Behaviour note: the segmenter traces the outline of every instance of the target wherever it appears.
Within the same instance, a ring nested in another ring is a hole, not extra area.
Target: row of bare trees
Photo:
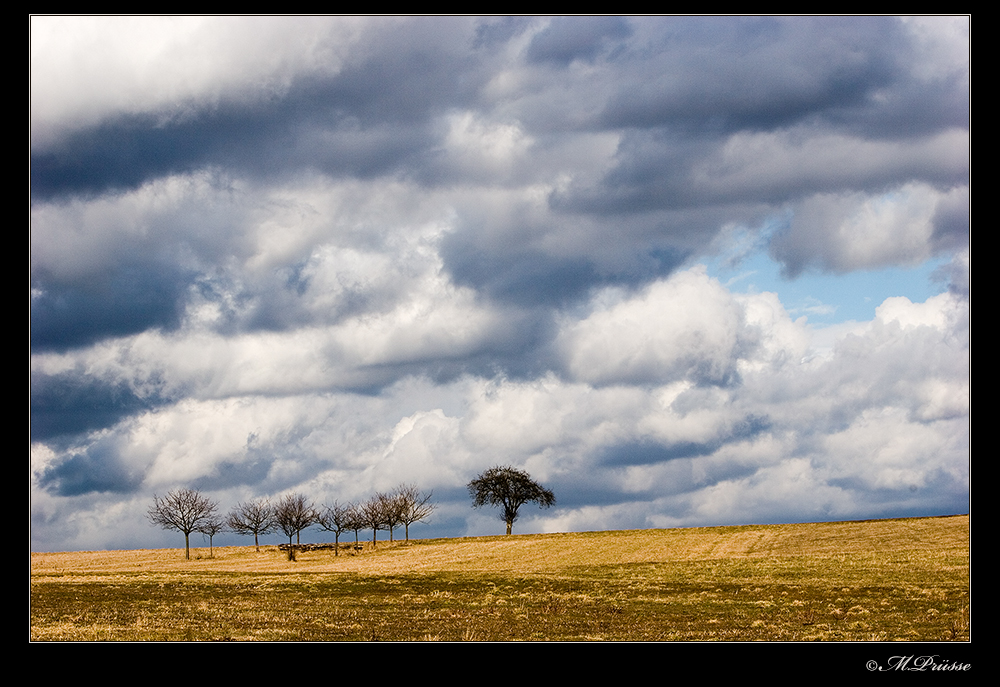
[[[185,556],[189,558],[189,534],[197,530],[209,537],[210,552],[214,535],[227,529],[242,535],[253,535],[259,552],[259,536],[279,530],[289,537],[289,558],[293,559],[292,537],[298,542],[302,531],[315,525],[335,535],[335,552],[339,556],[339,539],[344,532],[354,531],[357,545],[360,530],[372,529],[372,543],[376,546],[378,530],[388,530],[391,542],[396,528],[403,526],[408,542],[410,525],[428,518],[434,510],[434,505],[430,503],[431,493],[423,494],[414,485],[404,484],[391,492],[376,494],[363,503],[317,507],[300,494],[286,495],[273,505],[266,499],[237,504],[225,520],[217,515],[217,505],[193,490],[184,489],[169,493],[161,499],[154,495],[154,506],[147,512],[150,520],[166,529],[181,531],[185,536]],[[467,485],[475,508],[487,505],[501,508],[500,517],[505,523],[508,536],[523,504],[534,502],[544,509],[555,504],[554,493],[538,483],[526,472],[512,466],[496,466],[485,471]]]
[[[430,503],[431,493],[423,494],[414,485],[402,485],[391,493],[378,493],[363,503],[327,506],[317,515],[317,523],[322,529],[333,533],[338,547],[341,534],[352,530],[358,543],[358,533],[362,530],[372,529],[373,546],[377,541],[377,531],[382,530],[389,530],[389,541],[394,541],[394,531],[400,526],[404,527],[406,542],[409,537],[408,529],[410,525],[427,519],[434,510],[434,505]]]
[[[409,525],[428,519],[434,509],[430,492],[424,494],[413,485],[403,484],[391,492],[378,493],[361,503],[317,507],[301,494],[288,494],[272,504],[269,498],[240,503],[225,517],[218,515],[218,505],[194,490],[184,489],[171,492],[162,498],[154,496],[154,504],[147,513],[149,520],[165,529],[180,531],[185,534],[185,556],[190,559],[189,536],[193,531],[208,535],[211,550],[213,536],[227,530],[246,536],[253,535],[259,552],[259,536],[279,531],[289,538],[289,557],[293,558],[292,539],[299,543],[302,531],[314,526],[335,534],[335,553],[339,556],[339,540],[342,533],[354,531],[356,544],[361,530],[372,530],[372,541],[375,546],[378,530],[388,530],[391,542],[396,528],[404,527],[407,542]]]

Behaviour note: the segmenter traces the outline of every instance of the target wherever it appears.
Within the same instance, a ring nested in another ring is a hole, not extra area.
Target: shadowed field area
[[[969,568],[969,516],[876,521],[556,534],[381,542],[360,552],[304,551],[291,563],[277,547],[225,547],[195,551],[188,562],[182,549],[31,554],[31,639],[36,641],[251,640],[298,641],[709,640],[809,641],[968,640]]]

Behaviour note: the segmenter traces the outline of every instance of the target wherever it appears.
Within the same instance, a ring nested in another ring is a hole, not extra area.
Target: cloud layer
[[[954,513],[968,508],[969,410],[968,197],[968,21],[963,18],[320,18],[306,17],[162,18],[36,17],[32,19],[31,433],[33,546],[40,550],[171,545],[169,536],[141,523],[151,495],[181,486],[202,489],[224,504],[296,489],[319,502],[348,501],[408,481],[433,490],[440,509],[425,531],[450,535],[495,532],[493,515],[470,510],[464,484],[497,462],[522,466],[556,492],[558,508],[523,514],[521,532]],[[702,266],[728,244],[735,228],[791,278],[821,270],[849,281],[855,272],[943,261],[950,281],[938,296],[917,303],[901,293],[879,305],[874,319],[817,331],[805,318],[792,319],[776,292],[735,292]]]

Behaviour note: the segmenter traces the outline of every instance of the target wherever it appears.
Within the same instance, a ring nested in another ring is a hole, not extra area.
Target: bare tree
[[[230,529],[240,535],[248,536],[252,534],[255,538],[256,551],[259,552],[259,535],[271,533],[277,529],[274,510],[267,498],[262,500],[240,503],[229,513],[227,523]]]
[[[284,496],[275,506],[275,520],[279,529],[289,538],[290,561],[292,559],[291,552],[292,537],[296,537],[296,543],[300,543],[300,532],[317,523],[318,515],[312,503],[308,502],[305,496],[298,494]]]
[[[479,477],[468,484],[470,495],[473,499],[473,507],[477,508],[484,505],[498,506],[502,507],[501,519],[505,521],[507,526],[507,535],[511,535],[512,525],[517,520],[520,507],[527,502],[537,502],[540,508],[546,508],[555,504],[554,492],[543,487],[533,480],[527,472],[510,466],[497,466],[483,472]]]
[[[355,535],[355,545],[359,546],[359,531],[366,528],[366,524],[363,515],[361,506],[356,504],[352,504],[347,515],[347,530],[354,531]]]
[[[318,520],[318,524],[323,530],[335,533],[335,556],[339,556],[339,537],[343,532],[348,531],[352,528],[355,518],[354,512],[355,508],[352,504],[344,505],[335,502],[334,506],[327,506],[319,513]]]
[[[408,527],[414,523],[426,520],[436,508],[430,501],[433,491],[423,495],[413,484],[402,484],[393,495],[399,505],[400,521],[405,527],[405,537],[408,542]]]
[[[358,507],[358,517],[363,526],[373,531],[373,547],[376,546],[377,538],[377,531],[388,529],[388,524],[384,507],[384,502],[376,495],[366,501]]]
[[[198,527],[198,531],[204,535],[209,537],[210,549],[210,558],[214,558],[213,539],[215,535],[226,529],[226,524],[221,517],[214,515]]]
[[[179,531],[185,534],[185,558],[190,559],[189,535],[211,521],[215,515],[218,504],[201,495],[198,491],[189,489],[181,489],[167,493],[162,499],[154,495],[154,505],[147,511],[147,516],[152,523],[165,529]]]
[[[385,527],[389,531],[391,543],[393,539],[394,529],[402,524],[403,508],[402,502],[398,497],[396,493],[382,493],[380,492],[375,495],[374,499],[378,501]]]

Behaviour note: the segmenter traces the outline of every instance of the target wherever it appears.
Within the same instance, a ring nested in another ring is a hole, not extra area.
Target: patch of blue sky
[[[894,267],[840,274],[806,270],[797,277],[790,279],[782,275],[781,264],[772,259],[765,250],[759,250],[736,262],[723,255],[704,262],[709,275],[717,279],[730,290],[737,293],[775,292],[793,319],[805,316],[812,326],[827,326],[850,321],[867,321],[874,318],[876,309],[888,297],[904,296],[913,302],[922,302],[947,290],[947,284],[935,278],[934,272],[949,261],[946,257],[930,260],[913,267]]]

